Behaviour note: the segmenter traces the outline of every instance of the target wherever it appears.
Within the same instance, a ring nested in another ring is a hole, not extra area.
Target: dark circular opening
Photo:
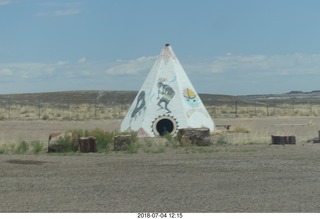
[[[174,130],[174,125],[172,121],[168,119],[164,118],[166,119],[162,119],[158,121],[156,125],[156,129],[158,132],[160,136],[162,136],[166,134],[167,133],[172,133]]]

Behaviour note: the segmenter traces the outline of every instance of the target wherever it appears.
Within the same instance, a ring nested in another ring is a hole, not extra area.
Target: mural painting
[[[141,91],[138,96],[137,101],[135,108],[132,113],[131,116],[131,118],[135,117],[137,113],[141,111],[145,106],[146,102],[145,101],[145,91]]]
[[[192,89],[186,88],[188,89],[184,89],[183,93],[185,100],[189,106],[193,107],[197,107],[199,104],[199,99],[195,93]]]
[[[166,111],[169,113],[171,113],[171,111],[168,107],[169,104],[173,97],[174,97],[175,93],[175,92],[172,87],[167,84],[163,83],[168,79],[164,78],[159,78],[158,81],[157,85],[158,87],[158,95],[157,99],[160,99],[158,103],[156,104],[162,109],[168,110]]]
[[[185,102],[192,108],[188,110],[186,114],[187,114],[187,117],[190,118],[192,114],[196,112],[200,112],[201,113],[207,117],[210,117],[206,111],[201,107],[197,107],[199,106],[200,99],[199,98],[194,91],[195,90],[189,89],[191,88],[187,88],[183,90],[183,94],[185,101]]]

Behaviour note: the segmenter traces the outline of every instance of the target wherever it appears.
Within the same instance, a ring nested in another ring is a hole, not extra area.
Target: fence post
[[[41,101],[42,100],[38,99],[38,110],[39,120],[41,117]]]
[[[235,117],[237,117],[237,113],[238,105],[238,101],[236,99],[235,106]]]
[[[292,99],[292,110],[294,116],[295,104],[294,99]]]
[[[10,121],[11,117],[11,100],[12,99],[8,98],[8,118]]]
[[[68,107],[68,120],[70,120],[70,101],[69,100],[67,101]]]
[[[254,104],[254,108],[255,116],[257,116],[257,103],[255,102]]]
[[[97,99],[95,99],[94,110],[94,117],[97,118]]]

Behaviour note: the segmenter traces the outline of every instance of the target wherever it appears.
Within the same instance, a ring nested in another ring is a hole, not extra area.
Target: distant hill
[[[292,91],[287,93],[281,94],[276,94],[256,95],[252,95],[240,96],[241,99],[245,101],[252,102],[262,103],[270,105],[273,105],[286,103],[290,104],[294,103],[299,104],[311,104],[309,103],[318,104],[320,103],[320,91],[303,92],[301,91]]]
[[[122,105],[131,104],[137,94],[137,91],[100,91],[90,90],[88,91],[66,91],[56,92],[36,93],[12,94],[0,95],[0,104],[5,104],[9,101],[16,103],[25,103],[23,104],[32,103],[37,104],[39,101],[44,102],[65,102],[80,103],[97,102],[109,105]],[[199,94],[200,97],[205,105],[209,106],[216,105],[229,104],[229,103],[233,104],[236,102],[240,104],[266,104],[270,105],[282,103],[287,103],[291,104],[292,102],[297,103],[320,103],[320,91],[305,92],[297,91],[293,91],[283,94],[250,95],[243,95],[237,96],[217,94]]]

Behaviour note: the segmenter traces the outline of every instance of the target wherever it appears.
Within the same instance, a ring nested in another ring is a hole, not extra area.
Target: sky
[[[161,50],[169,42],[198,93],[238,95],[263,94],[276,94],[297,91],[307,92],[320,89],[320,12],[320,1],[316,0],[165,0],[158,1],[144,0],[0,0],[0,94],[45,92],[79,90],[139,90]]]

